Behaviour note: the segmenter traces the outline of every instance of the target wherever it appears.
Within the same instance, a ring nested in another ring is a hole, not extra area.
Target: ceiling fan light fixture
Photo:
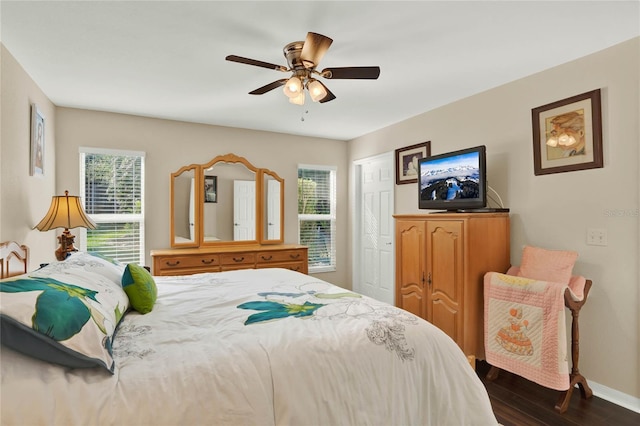
[[[297,96],[289,98],[289,102],[298,105],[304,105],[305,99],[305,95],[303,91],[301,91]]]
[[[332,38],[313,32],[308,32],[305,41],[298,41],[287,44],[283,50],[288,66],[277,65],[271,63],[235,55],[228,55],[225,59],[230,61],[288,73],[291,72],[289,78],[283,78],[272,82],[249,92],[250,95],[262,95],[284,85],[283,92],[289,98],[290,102],[299,105],[304,105],[305,91],[307,91],[314,102],[325,103],[337,98],[320,79],[365,79],[374,80],[379,78],[381,68],[377,66],[356,66],[327,68],[321,71],[316,70],[319,63],[333,42]],[[317,81],[314,77],[319,76]]]
[[[317,80],[311,79],[307,86],[307,88],[311,97],[314,102],[318,102],[327,96],[327,92],[324,86]]]
[[[294,98],[300,95],[303,91],[303,85],[301,80],[297,76],[293,76],[286,82],[283,90],[286,96],[290,98]]]

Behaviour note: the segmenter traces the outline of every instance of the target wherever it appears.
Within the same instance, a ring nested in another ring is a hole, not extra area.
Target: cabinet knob
[[[431,277],[431,273],[429,272],[428,274],[427,283],[429,287],[430,289],[431,287],[432,281]]]

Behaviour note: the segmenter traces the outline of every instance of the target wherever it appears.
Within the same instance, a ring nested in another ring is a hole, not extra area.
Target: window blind
[[[308,247],[309,272],[319,272],[334,271],[336,267],[336,253],[335,246],[336,224],[336,171],[335,167],[301,165],[298,169],[298,201],[299,243]]]
[[[124,263],[133,263],[144,264],[144,153],[138,152],[85,148],[81,148],[80,154],[81,160],[80,171],[81,193],[84,197],[85,211],[98,225],[96,230],[88,230],[84,233],[83,244],[88,251],[96,252]]]

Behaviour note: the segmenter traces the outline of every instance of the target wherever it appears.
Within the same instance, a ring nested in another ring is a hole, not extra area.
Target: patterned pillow
[[[129,264],[126,267],[122,277],[122,286],[128,297],[131,305],[138,312],[145,314],[152,310],[157,298],[157,288],[154,280],[152,276],[145,268],[135,264]]]
[[[89,252],[74,252],[65,260],[56,264],[50,264],[49,267],[56,265],[58,269],[81,268],[87,271],[93,272],[102,275],[117,284],[120,284],[121,278],[124,271],[125,265],[113,259],[109,258],[97,253]]]
[[[568,284],[571,278],[574,265],[578,257],[578,253],[571,251],[549,250],[537,247],[525,246],[523,250],[523,255],[518,276],[544,281],[556,282],[564,284]]]
[[[74,254],[65,261],[53,263],[31,274],[0,281],[0,321],[3,345],[36,358],[74,368],[81,368],[101,366],[113,374],[115,367],[111,347],[116,327],[129,307],[128,297],[120,285],[111,279],[116,272],[105,267],[102,259],[95,260]]]

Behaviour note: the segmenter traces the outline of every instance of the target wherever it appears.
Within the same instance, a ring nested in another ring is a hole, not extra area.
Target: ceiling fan
[[[331,101],[337,97],[315,76],[330,79],[377,79],[380,74],[379,66],[357,67],[348,67],[326,68],[319,72],[316,68],[333,41],[330,37],[308,31],[305,41],[297,41],[288,44],[282,49],[289,67],[233,55],[226,56],[226,60],[275,70],[283,72],[291,72],[292,76],[287,79],[280,79],[254,90],[248,93],[254,95],[261,95],[281,86],[285,86],[283,91],[292,104],[304,105],[305,88],[313,101],[323,103]]]

